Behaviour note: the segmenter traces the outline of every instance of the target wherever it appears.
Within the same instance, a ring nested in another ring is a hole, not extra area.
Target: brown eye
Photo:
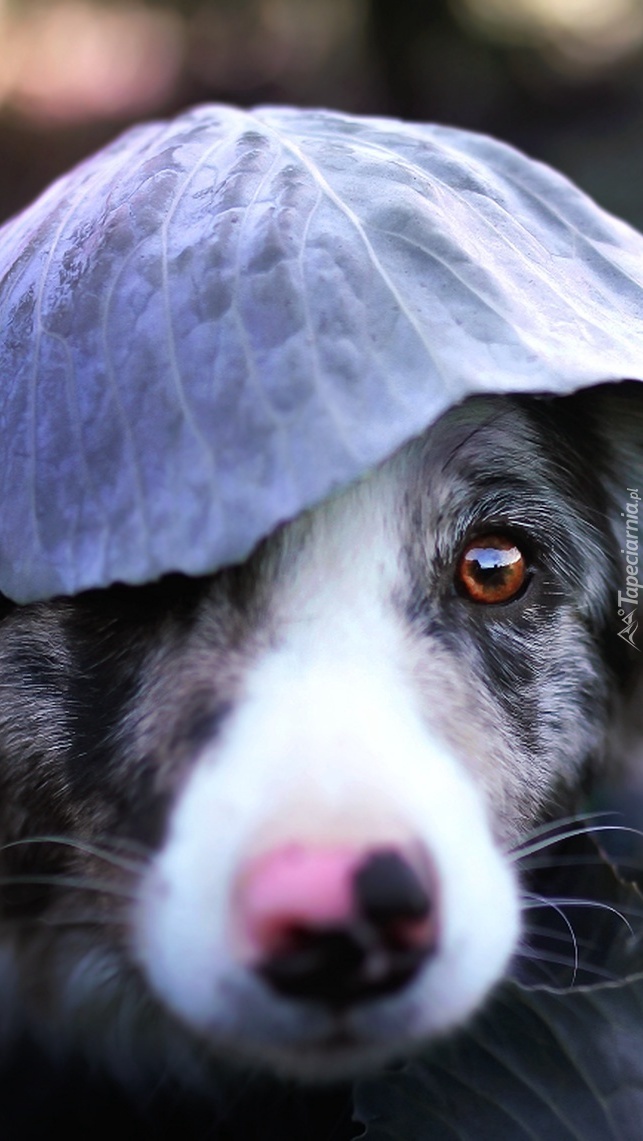
[[[516,596],[524,585],[527,574],[526,561],[521,551],[510,538],[499,535],[490,534],[481,536],[469,542],[458,563],[456,574],[456,583],[475,602],[490,604],[506,602]]]

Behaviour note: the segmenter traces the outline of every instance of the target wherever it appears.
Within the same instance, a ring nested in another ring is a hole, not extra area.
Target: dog
[[[5,599],[0,624],[0,965],[5,1040],[25,1027],[56,1053],[72,1046],[96,1054],[127,1080],[134,1071],[202,1076],[220,1057],[307,1081],[340,1079],[373,1069],[465,1024],[511,969],[525,942],[518,854],[536,827],[574,812],[595,774],[615,766],[632,720],[641,647],[619,635],[618,592],[623,586],[625,503],[643,484],[643,417],[638,385],[630,381],[564,397],[480,396],[467,399],[363,479],[279,528],[244,563],[199,579],[174,574],[144,586],[122,585],[18,607]]]

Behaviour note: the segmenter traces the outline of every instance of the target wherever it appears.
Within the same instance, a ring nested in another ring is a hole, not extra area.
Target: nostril
[[[404,855],[394,849],[373,851],[357,869],[354,879],[354,890],[357,905],[361,915],[385,937],[399,945],[418,946],[435,938],[435,919],[428,872],[423,883],[420,875]]]
[[[344,1004],[352,999],[361,985],[361,978],[369,952],[368,942],[358,929],[328,927],[300,934],[297,945],[267,958],[258,965],[258,972],[271,987],[285,997],[302,998],[333,1004]]]
[[[323,849],[287,846],[259,859],[244,876],[238,904],[253,967],[272,988],[284,995],[343,1005],[398,990],[414,977],[436,945],[436,917],[429,876],[415,867],[402,852],[392,848],[361,851],[339,848]]]
[[[425,918],[430,908],[430,898],[417,873],[406,859],[395,850],[376,850],[358,867],[355,876],[355,887],[358,903],[366,916],[376,922],[385,922],[396,916],[412,919]]]

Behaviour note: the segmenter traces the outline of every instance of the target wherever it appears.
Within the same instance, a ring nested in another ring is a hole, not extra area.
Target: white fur
[[[299,552],[293,535],[289,571],[276,584],[273,644],[249,665],[244,696],[219,739],[200,756],[172,813],[167,840],[144,879],[134,919],[136,953],[158,995],[174,1013],[211,1042],[271,1061],[291,1073],[331,1075],[411,1046],[466,1019],[503,974],[518,939],[518,894],[511,868],[492,837],[484,793],[473,777],[478,759],[457,754],[440,733],[441,714],[427,700],[417,667],[417,651],[391,600],[400,571],[394,509],[398,476],[391,467],[315,513]],[[340,1018],[314,1005],[278,997],[252,975],[234,917],[235,886],[246,862],[261,852],[292,842],[380,845],[397,842],[423,844],[436,871],[440,924],[438,949],[412,985],[399,994],[359,1004]],[[331,1047],[339,1029],[351,1042],[344,1050]]]

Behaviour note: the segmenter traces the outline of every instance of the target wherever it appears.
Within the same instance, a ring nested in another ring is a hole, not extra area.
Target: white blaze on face
[[[407,1045],[466,1019],[502,975],[518,939],[518,896],[511,868],[493,841],[482,796],[461,760],[427,727],[427,697],[414,686],[408,635],[390,600],[399,570],[393,506],[395,479],[380,475],[320,510],[304,548],[277,589],[275,646],[249,666],[244,697],[219,738],[200,755],[172,813],[167,839],[144,880],[134,920],[136,953],[158,997],[183,1021],[220,1044],[230,1037],[254,1054],[257,1040],[266,1041],[266,1061],[270,1059],[270,1018],[282,1026],[285,1006],[298,1001],[274,995],[254,977],[235,919],[235,890],[248,861],[289,844],[378,848],[390,846],[421,847],[431,863],[438,920],[437,947],[412,984],[412,1019],[406,995],[376,999],[342,1015],[342,1027],[354,1030],[366,1048],[370,1031],[378,1036],[377,1007],[387,1004],[387,1035]],[[302,1021],[294,1018],[280,1045],[292,1051],[294,1070]]]

